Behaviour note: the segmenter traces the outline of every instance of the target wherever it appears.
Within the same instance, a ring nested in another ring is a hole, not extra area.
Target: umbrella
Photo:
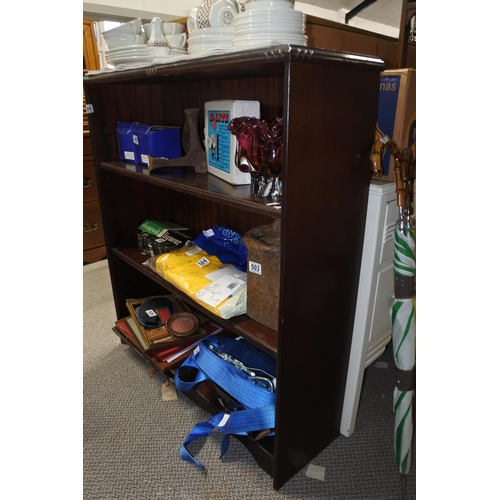
[[[393,349],[396,372],[396,385],[393,397],[393,408],[395,419],[394,446],[398,467],[403,479],[403,499],[405,495],[405,479],[410,469],[411,461],[413,426],[412,410],[415,390],[415,375],[416,353],[415,346],[416,332],[414,298],[415,294],[416,255],[415,250],[415,230],[411,215],[411,198],[413,190],[413,181],[415,177],[414,162],[410,147],[402,151],[400,156],[395,152],[396,191],[399,215],[395,225],[394,236],[394,301],[391,314]]]
[[[380,163],[385,147],[389,147],[395,163],[396,191],[399,216],[395,222],[394,237],[394,300],[391,312],[393,350],[396,370],[396,384],[393,397],[393,410],[395,418],[394,445],[396,459],[399,471],[402,475],[402,496],[405,497],[405,480],[411,466],[413,427],[413,403],[415,395],[415,371],[416,357],[415,340],[416,336],[415,313],[415,272],[416,268],[415,237],[415,227],[411,216],[412,206],[411,200],[415,175],[415,163],[410,147],[400,151],[395,142],[386,135],[383,135],[377,130],[371,158],[374,175],[381,176],[382,169]]]
[[[393,399],[394,403],[395,427],[394,441],[396,457],[400,473],[406,475],[409,471],[411,463],[411,444],[413,429],[412,414],[415,380],[415,362],[416,358],[415,345],[415,336],[416,332],[413,294],[409,297],[411,284],[415,276],[415,237],[413,229],[408,229],[405,235],[395,228],[394,239],[395,243],[394,262],[394,300],[391,317],[392,321],[392,334],[394,357],[397,376]],[[405,289],[405,281],[410,283]]]

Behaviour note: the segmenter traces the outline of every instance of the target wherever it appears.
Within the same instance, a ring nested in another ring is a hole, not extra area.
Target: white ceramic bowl
[[[113,49],[119,47],[134,45],[146,44],[146,37],[144,33],[139,34],[119,33],[112,33],[105,35],[104,33],[103,36],[109,49]]]
[[[181,34],[185,31],[185,25],[181,23],[165,22],[164,21],[163,26],[164,34],[166,35]]]
[[[162,22],[163,34],[167,35],[174,34],[179,34],[184,33],[185,25],[180,23],[176,23]],[[147,41],[151,37],[152,31],[152,23],[147,23],[142,26],[146,35]]]
[[[258,10],[289,10],[294,9],[295,0],[248,0],[245,4],[245,11]]]
[[[132,20],[123,24],[122,25],[103,32],[103,37],[107,34],[121,33],[134,34],[141,34],[141,25],[142,21],[140,17],[136,19]]]

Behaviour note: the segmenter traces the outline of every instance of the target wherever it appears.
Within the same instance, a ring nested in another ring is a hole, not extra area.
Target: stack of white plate
[[[148,52],[147,47],[144,43],[140,45],[132,45],[111,49],[105,52],[106,63],[116,66],[120,64],[125,64],[139,62],[144,62],[148,56]]]
[[[304,13],[293,9],[254,9],[238,13],[233,24],[234,28],[233,46],[235,49],[248,48],[273,42],[284,44],[302,45],[307,46],[307,36],[305,35],[306,21],[306,17]]]
[[[232,50],[233,38],[234,31],[233,27],[221,27],[217,28],[212,28],[198,29],[190,33],[187,41],[188,47],[188,53],[191,55],[198,55],[215,50]]]

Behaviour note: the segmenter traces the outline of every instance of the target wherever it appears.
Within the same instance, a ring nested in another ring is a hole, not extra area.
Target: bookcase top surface
[[[258,72],[271,74],[276,71],[280,71],[284,63],[290,62],[307,64],[351,66],[361,66],[364,70],[384,71],[384,61],[378,58],[370,56],[303,46],[287,45],[274,46],[231,52],[223,54],[201,57],[169,63],[157,64],[149,66],[98,73],[84,76],[83,81],[84,85],[129,81],[138,83],[145,79],[153,83],[158,78],[192,75],[198,77],[219,75],[224,77],[224,72],[229,70],[233,76],[237,74],[243,76],[247,73],[252,75]]]

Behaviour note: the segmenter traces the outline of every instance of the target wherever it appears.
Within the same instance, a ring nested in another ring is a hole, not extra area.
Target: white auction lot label
[[[262,274],[262,270],[261,265],[260,263],[252,262],[254,261],[249,261],[248,264],[248,271],[256,274],[261,275]]]

